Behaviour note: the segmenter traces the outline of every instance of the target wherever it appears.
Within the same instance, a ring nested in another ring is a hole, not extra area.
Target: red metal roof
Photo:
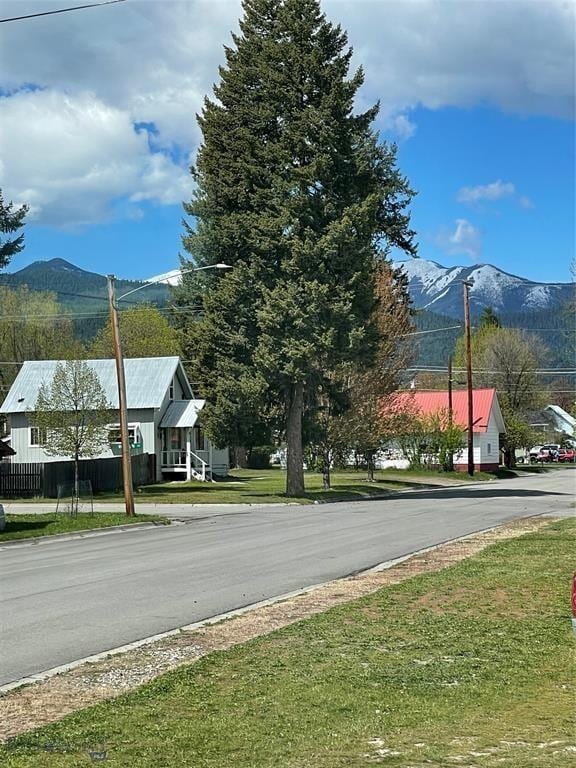
[[[397,404],[408,405],[412,402],[411,408],[425,415],[431,414],[443,409],[448,409],[448,391],[440,391],[410,390],[406,392],[402,392],[397,395]],[[473,389],[473,404],[474,432],[486,432],[495,396],[495,389]],[[466,428],[468,419],[468,401],[467,390],[454,390],[453,395],[453,419],[454,423]]]

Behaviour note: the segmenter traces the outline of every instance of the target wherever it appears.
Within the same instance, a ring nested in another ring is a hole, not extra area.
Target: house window
[[[170,384],[169,391],[169,398],[172,402],[174,399],[174,381],[172,380]]]
[[[46,444],[46,429],[33,426],[30,429],[30,447],[40,447]]]
[[[121,444],[122,441],[121,436],[121,428],[120,424],[113,424],[108,426],[108,440],[110,445]],[[141,442],[141,437],[139,424],[136,423],[128,425],[128,436],[130,445]]]
[[[491,454],[491,443],[487,443],[487,454]]]

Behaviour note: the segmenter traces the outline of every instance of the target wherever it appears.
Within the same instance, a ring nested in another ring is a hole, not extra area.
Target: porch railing
[[[209,468],[209,451],[199,451],[190,451],[190,465],[191,473],[198,479],[205,481]],[[187,471],[187,449],[178,449],[176,450],[165,450],[161,452],[161,466],[167,468],[167,467]]]

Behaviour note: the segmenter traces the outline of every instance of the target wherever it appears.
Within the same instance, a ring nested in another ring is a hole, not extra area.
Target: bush
[[[272,451],[271,446],[256,446],[249,451],[247,459],[247,467],[251,469],[270,469],[270,459]]]

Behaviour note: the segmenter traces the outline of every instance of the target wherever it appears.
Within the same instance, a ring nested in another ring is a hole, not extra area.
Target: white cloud
[[[456,198],[458,202],[474,204],[483,201],[495,201],[507,198],[512,198],[516,199],[519,205],[524,208],[534,208],[533,203],[527,196],[521,195],[517,192],[515,185],[511,182],[504,182],[499,180],[485,185],[480,185],[472,187],[464,187],[459,190]]]
[[[99,221],[108,216],[114,201],[126,197],[134,201],[151,200],[163,203],[176,203],[191,195],[191,176],[162,153],[151,154],[146,135],[135,131],[129,113],[107,105],[90,93],[67,96],[59,92],[47,90],[34,92],[23,92],[9,98],[0,99],[0,140],[4,158],[0,170],[0,183],[8,199],[31,204],[31,218],[38,223],[69,227],[78,227]]]
[[[84,122],[67,111],[60,119],[61,137],[72,131],[72,158],[56,146],[53,154],[68,170],[54,169],[52,177],[41,169],[48,149],[43,130],[21,123],[19,129],[27,139],[25,158],[15,161],[4,144],[0,153],[5,164],[4,183],[22,198],[25,193],[42,208],[44,221],[62,222],[65,206],[76,212],[78,184],[85,190],[83,201],[91,200],[90,221],[105,212],[116,194],[166,201],[176,196],[169,191],[184,183],[175,166],[154,150],[176,148],[179,155],[187,158],[195,153],[200,137],[195,118],[218,76],[218,65],[224,61],[223,45],[231,45],[230,31],[237,31],[241,0],[131,0],[125,3],[0,26],[1,68],[0,85],[4,93],[34,83],[72,104],[82,104],[90,92],[96,112],[87,111]],[[324,0],[323,7],[330,19],[343,25],[355,50],[354,63],[364,65],[366,81],[360,97],[361,104],[382,103],[381,128],[400,139],[408,139],[416,130],[409,111],[419,104],[431,109],[491,104],[510,112],[566,117],[574,115],[574,4],[557,0]],[[15,115],[17,108],[6,103],[17,99],[22,121],[38,120],[53,139],[58,115],[41,92],[32,92],[23,111],[22,93],[4,100],[3,109]],[[134,138],[130,125],[143,121],[154,123],[158,131],[151,148],[146,146],[146,136]],[[83,153],[99,159],[97,172],[82,175],[77,164],[71,172],[69,165]],[[104,113],[115,128],[110,157],[105,156],[99,138],[106,134]],[[4,0],[2,16],[19,15],[21,0]],[[135,186],[120,182],[111,167],[120,165],[122,179],[135,178]],[[43,0],[43,11],[61,7],[59,0]],[[24,146],[12,124],[10,146]],[[164,175],[177,182],[163,191]],[[84,139],[74,128],[81,122],[86,130]],[[90,198],[89,185],[96,190]]]
[[[465,219],[457,219],[455,223],[455,227],[453,231],[440,233],[436,239],[436,243],[446,254],[455,256],[464,254],[471,259],[476,260],[480,257],[482,249],[482,239],[480,231]]]
[[[391,115],[383,120],[383,124],[384,130],[388,132],[401,141],[409,140],[416,132],[417,128],[416,124],[409,119],[405,114],[398,114],[396,115]]]
[[[469,107],[478,104],[490,104],[509,112],[573,118],[575,105],[575,46],[574,42],[575,4],[562,0],[351,0],[325,0],[323,6],[330,17],[342,23],[356,49],[355,60],[363,65],[366,73],[366,87],[371,97],[380,99],[384,111],[404,111],[417,105],[435,109],[446,106]]]
[[[522,208],[527,209],[531,209],[535,207],[534,204],[531,199],[526,196],[520,196],[518,200],[519,203]]]
[[[510,182],[503,182],[499,180],[490,184],[471,187],[464,187],[459,190],[457,197],[458,202],[472,203],[484,200],[493,201],[508,197],[514,196],[516,192],[514,184]]]

